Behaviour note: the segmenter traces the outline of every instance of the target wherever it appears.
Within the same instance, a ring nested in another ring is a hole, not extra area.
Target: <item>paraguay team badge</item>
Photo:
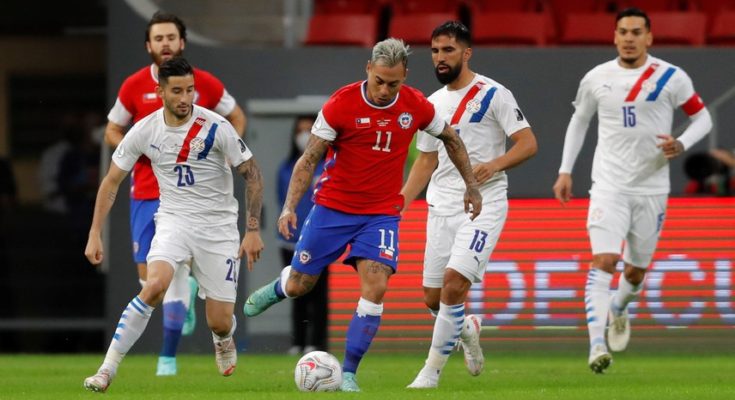
[[[399,115],[398,122],[402,129],[408,129],[410,128],[412,124],[413,118],[411,114],[407,112],[405,112]]]

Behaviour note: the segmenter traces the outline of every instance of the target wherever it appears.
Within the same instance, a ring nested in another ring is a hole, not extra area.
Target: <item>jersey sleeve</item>
[[[589,72],[581,81],[574,101],[571,103],[575,108],[575,116],[583,120],[590,120],[597,111],[598,104],[593,92],[593,88],[594,80],[592,75]]]
[[[698,94],[696,93],[691,79],[686,72],[679,68],[676,78],[674,80],[672,95],[672,103],[676,106],[682,108],[687,115],[691,116],[697,113],[705,107],[704,103]]]
[[[233,126],[226,121],[222,121],[220,128],[222,131],[220,135],[218,135],[221,141],[222,151],[230,162],[232,166],[237,167],[252,158],[253,154],[242,139],[237,134]]]
[[[236,105],[236,101],[234,97],[225,89],[223,89],[223,93],[218,104],[217,104],[213,110],[219,114],[226,117],[234,110]]]
[[[419,114],[421,118],[420,121],[424,122],[418,128],[427,134],[437,138],[443,131],[447,123],[441,118],[440,114],[435,108],[433,104],[426,99],[423,95],[419,93]]]
[[[321,138],[331,142],[335,140],[337,136],[337,132],[336,128],[337,124],[337,115],[339,115],[338,104],[333,95],[325,104],[318,114],[315,122],[312,127],[311,133]]]
[[[510,136],[522,129],[531,127],[517,103],[512,93],[507,88],[501,88],[496,94],[491,105],[493,114],[506,135]]]
[[[129,125],[132,120],[132,113],[124,106],[119,97],[117,97],[115,103],[107,115],[108,121],[120,126],[124,127]]]
[[[143,142],[146,136],[142,128],[142,124],[135,124],[127,133],[122,140],[113,153],[112,160],[120,169],[127,171],[131,170],[138,159],[143,153],[144,146]]]

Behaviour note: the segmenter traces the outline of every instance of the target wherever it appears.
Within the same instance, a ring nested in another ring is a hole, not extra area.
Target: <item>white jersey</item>
[[[172,128],[164,123],[163,108],[142,119],[131,128],[113,154],[112,160],[121,169],[130,171],[139,157],[144,155],[150,158],[153,170],[160,187],[160,205],[157,213],[177,218],[189,223],[209,226],[229,224],[237,221],[238,202],[233,195],[233,181],[230,165],[238,166],[252,157],[252,153],[238,136],[231,124],[218,114],[194,104],[192,116],[186,124]]]
[[[446,86],[436,91],[428,98],[434,105],[438,115],[458,132],[465,145],[472,165],[490,161],[505,153],[507,137],[529,126],[514,97],[509,90],[497,82],[477,73],[471,83],[461,90],[449,90]],[[421,131],[417,139],[417,148],[424,153],[438,151],[438,166],[432,175],[427,191],[427,199],[431,212],[437,215],[453,215],[464,211],[464,195],[466,186],[461,175],[450,159],[442,141]],[[507,175],[502,171],[497,173],[479,188],[485,203],[506,197],[507,187]]]
[[[586,132],[590,120],[597,111],[598,117],[598,141],[594,156],[592,172],[593,189],[643,195],[668,194],[670,189],[669,164],[660,148],[656,147],[660,140],[655,135],[671,134],[674,110],[681,105],[690,116],[705,107],[695,92],[691,79],[682,69],[649,54],[644,65],[635,69],[622,68],[616,59],[599,65],[587,73],[580,84],[574,104],[576,110],[573,119],[578,119],[581,128]],[[569,154],[566,144],[560,172],[570,173],[577,154]],[[567,131],[567,140],[576,133]],[[580,132],[582,139],[585,132]]]

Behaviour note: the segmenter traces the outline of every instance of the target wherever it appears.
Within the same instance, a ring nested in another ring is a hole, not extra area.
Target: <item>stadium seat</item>
[[[474,15],[472,29],[473,43],[477,45],[487,44],[494,45],[531,45],[542,46],[547,43],[547,23],[550,23],[550,18],[545,14],[539,13],[517,12],[496,12]]]
[[[602,12],[606,11],[607,2],[603,0],[545,0],[548,7],[552,14],[556,32],[562,32],[568,15],[572,14],[586,14]]]
[[[504,0],[500,1],[496,0],[469,0],[467,3],[473,11],[474,15],[492,12],[537,12],[542,10],[542,0]]]
[[[452,13],[456,14],[460,4],[460,0],[434,0],[430,1],[420,0],[393,0],[389,2],[389,4],[393,11],[393,15],[410,15],[425,14],[448,13]]]
[[[683,10],[683,2],[680,0],[618,0],[614,2],[618,12],[626,8],[633,7],[638,8],[649,14],[652,12],[669,11],[678,11]]]
[[[431,41],[431,32],[439,25],[447,21],[453,20],[457,20],[458,16],[453,12],[451,13],[406,14],[394,14],[389,24],[388,36],[403,39],[406,43],[414,45],[430,45]]]
[[[376,43],[377,27],[377,17],[372,14],[334,14],[318,15],[314,14],[310,20],[306,38],[304,42],[305,45],[331,45],[354,46],[371,47]]]
[[[708,43],[719,45],[735,45],[735,10],[723,10],[714,17],[710,24],[710,28],[707,39]]]
[[[701,46],[705,44],[706,32],[706,14],[699,12],[653,12],[648,14],[651,20],[651,28],[655,45],[684,45]]]
[[[362,14],[377,13],[379,9],[382,5],[380,1],[372,0],[314,0],[314,15],[335,14]]]
[[[615,15],[610,13],[597,13],[573,13],[566,16],[562,27],[559,42],[563,44],[586,45],[613,45],[615,28]]]

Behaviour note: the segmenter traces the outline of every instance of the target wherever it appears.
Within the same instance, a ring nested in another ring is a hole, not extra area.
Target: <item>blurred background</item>
[[[548,200],[560,161],[564,136],[579,80],[592,67],[617,56],[612,44],[615,12],[630,5],[640,6],[651,15],[654,45],[650,53],[686,69],[713,116],[715,126],[711,134],[687,153],[703,159],[680,157],[671,164],[672,195],[677,198],[670,239],[657,256],[659,277],[638,312],[656,332],[672,327],[698,327],[695,332],[722,332],[735,324],[732,297],[732,265],[735,235],[730,168],[709,158],[710,149],[735,150],[735,1],[723,0],[457,0],[427,1],[371,0],[70,0],[63,2],[4,1],[0,18],[0,271],[0,352],[102,352],[106,348],[121,310],[139,288],[131,255],[127,196],[119,196],[108,223],[106,264],[97,271],[82,256],[99,178],[106,172],[110,151],[101,141],[107,114],[125,77],[151,62],[143,44],[146,23],[157,9],[176,14],[188,25],[189,37],[184,55],[195,65],[219,77],[248,115],[246,141],[260,162],[266,182],[262,236],[267,250],[253,273],[241,273],[239,310],[246,293],[270,280],[281,267],[274,225],[280,208],[276,198],[275,180],[279,163],[287,156],[294,116],[316,112],[336,88],[363,79],[372,44],[388,36],[402,37],[413,46],[407,83],[428,94],[439,88],[430,60],[430,30],[447,19],[462,19],[474,33],[473,69],[511,88],[540,141],[538,156],[511,172],[509,194],[521,212],[510,216],[519,231],[531,233],[518,239],[521,247],[501,247],[514,236],[501,235],[494,275],[483,287],[473,288],[474,310],[486,314],[489,327],[515,326],[499,335],[512,338],[551,326],[567,327],[565,333],[550,337],[585,340],[580,302],[588,252],[584,227],[584,202],[563,210]],[[400,320],[379,334],[377,346],[413,348],[430,340],[430,318],[421,305],[420,280],[424,218],[420,211],[407,216],[403,274],[392,281],[397,294],[387,299],[387,311]],[[240,320],[237,336],[240,347],[256,351],[286,351],[290,344],[289,305],[283,303],[254,321]],[[339,343],[356,297],[350,269],[334,265],[330,280],[330,344]],[[575,195],[586,198],[596,133],[594,120],[575,169]],[[211,344],[201,308],[194,340],[182,340],[182,351],[209,352]],[[133,352],[156,352],[160,345],[161,323],[152,322]],[[579,232],[571,237],[549,242],[552,224],[574,220]],[[687,118],[679,112],[674,123],[674,136],[683,131]],[[669,279],[676,291],[663,295],[654,286]],[[541,256],[528,256],[528,246],[547,249]],[[243,184],[236,179],[239,198]]]

